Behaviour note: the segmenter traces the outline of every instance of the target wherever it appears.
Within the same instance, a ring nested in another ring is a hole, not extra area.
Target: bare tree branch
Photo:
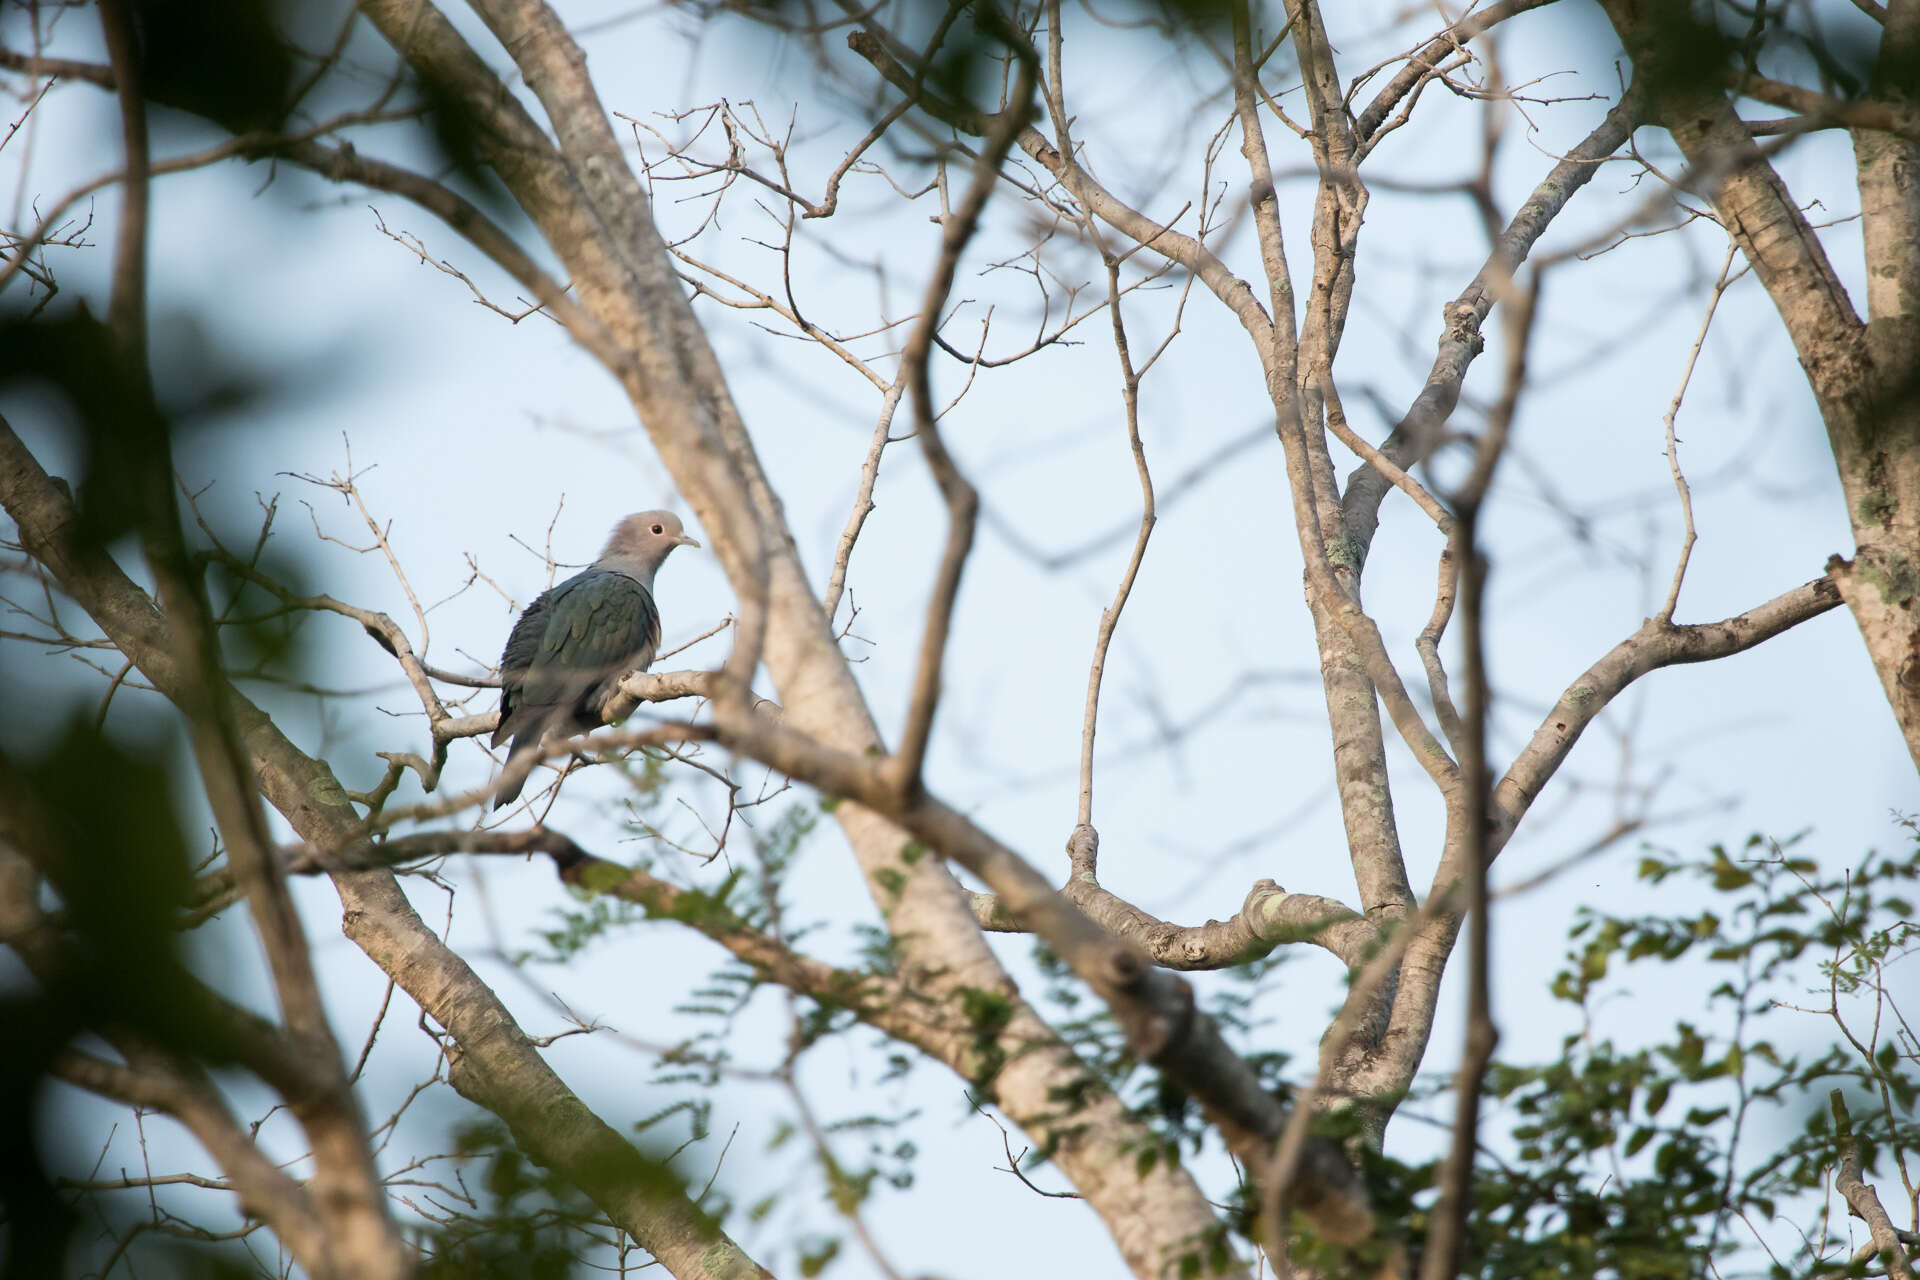
[[[1465,290],[1444,308],[1446,328],[1436,360],[1421,392],[1380,450],[1403,469],[1432,450],[1456,404],[1469,365],[1482,348],[1480,328],[1495,302],[1554,218],[1630,135],[1644,108],[1641,93],[1631,86],[1598,127],[1552,169],[1508,223],[1488,259]],[[1387,476],[1365,464],[1350,474],[1343,499],[1349,534],[1364,559],[1378,525],[1379,506],[1391,484]]]
[[[1140,568],[1156,521],[1154,488],[1141,437],[1138,414],[1140,375],[1134,368],[1122,314],[1118,259],[1108,254],[1106,261],[1114,343],[1121,369],[1125,423],[1142,497],[1142,513],[1132,553],[1110,606],[1102,611],[1090,666],[1082,727],[1078,813],[1078,825],[1092,825],[1094,749],[1100,691],[1108,647]],[[1057,77],[1057,43],[1054,47]],[[1064,136],[1064,120],[1058,124]],[[1052,11],[1057,25],[1057,7]]]
[[[1071,159],[1062,156],[1038,131],[1028,127],[1020,130],[1015,138],[1022,150],[1050,173],[1087,212],[1158,254],[1192,272],[1233,311],[1250,333],[1264,330],[1272,323],[1248,284],[1232,273],[1220,259],[1199,240],[1157,223],[1121,201]],[[871,64],[891,85],[913,96],[914,103],[940,121],[970,136],[985,137],[994,118],[945,101],[925,90],[916,90],[918,79],[874,33],[856,30],[848,35],[848,46]]]
[[[901,357],[902,377],[912,390],[917,439],[948,509],[949,531],[930,596],[906,721],[890,765],[897,786],[906,791],[919,787],[934,714],[940,695],[946,645],[961,577],[972,543],[978,508],[978,491],[962,476],[938,429],[927,364],[934,336],[962,254],[977,228],[983,210],[998,181],[998,171],[1019,132],[1028,126],[1036,77],[1031,57],[1021,58],[1010,104],[995,120],[974,165],[968,189],[959,207],[944,222],[941,250],[923,297],[919,318]]]
[[[1432,75],[1463,46],[1498,23],[1523,12],[1544,6],[1552,0],[1502,0],[1483,9],[1466,15],[1425,44],[1381,90],[1355,121],[1354,132],[1367,151],[1376,145],[1390,114],[1423,80]]]
[[[1076,865],[1061,893],[1115,937],[1135,944],[1153,963],[1169,969],[1193,971],[1229,968],[1268,953],[1273,947],[1305,942],[1323,947],[1350,967],[1357,966],[1379,939],[1379,930],[1370,920],[1346,905],[1319,895],[1290,893],[1269,878],[1257,881],[1250,889],[1240,911],[1226,921],[1209,920],[1205,925],[1183,927],[1157,918],[1098,885],[1093,862]],[[994,894],[970,894],[970,904],[982,928],[994,932],[1031,932]]]
[[[1901,1240],[1899,1231],[1873,1188],[1864,1182],[1861,1157],[1852,1132],[1850,1119],[1841,1089],[1830,1091],[1830,1104],[1842,1146],[1842,1158],[1834,1183],[1853,1215],[1867,1224],[1875,1251],[1886,1264],[1888,1277],[1915,1275],[1912,1263]]]

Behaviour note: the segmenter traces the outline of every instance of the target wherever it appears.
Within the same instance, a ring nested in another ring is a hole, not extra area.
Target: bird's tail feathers
[[[491,807],[497,810],[515,801],[519,796],[530,774],[539,761],[540,735],[516,735],[501,775]]]

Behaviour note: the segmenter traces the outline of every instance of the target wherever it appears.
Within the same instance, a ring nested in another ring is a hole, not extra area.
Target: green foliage
[[[638,904],[606,893],[629,880],[629,870],[613,864],[588,869],[576,885],[577,904],[561,911],[520,959],[561,964],[602,940],[652,922],[670,920],[719,934],[750,930],[797,942],[821,927],[817,922],[796,920],[787,900],[787,884],[819,821],[819,806],[795,803],[759,827],[734,826],[733,869],[709,888],[677,887],[671,899]],[[674,1011],[692,1022],[692,1029],[662,1053],[650,1084],[681,1095],[638,1123],[644,1132],[683,1118],[691,1128],[690,1142],[707,1138],[712,1122],[712,1091],[735,1067],[734,1032],[766,984],[760,972],[744,962],[728,959],[687,989]],[[842,1215],[857,1213],[880,1188],[910,1188],[918,1149],[898,1131],[918,1114],[874,1108],[863,1113],[801,1124],[797,1119],[778,1124],[766,1150],[810,1167],[827,1207]],[[858,1029],[852,1009],[830,996],[794,996],[789,1000],[794,1022],[781,1072],[797,1074],[801,1057],[827,1038]],[[648,818],[667,798],[664,774],[648,773],[629,802],[631,827],[643,841],[664,840]],[[980,991],[966,1000],[964,1014],[979,1030],[983,1044],[994,1045],[1011,1012],[1011,1002],[996,993]],[[840,1257],[841,1239],[810,1226],[798,1240],[797,1270],[816,1275]],[[886,929],[855,923],[871,972],[886,974],[893,966],[893,943]],[[798,1198],[807,1181],[796,1177],[787,1188],[745,1207],[749,1219],[765,1223]],[[898,1080],[917,1060],[877,1035],[873,1056],[885,1065],[875,1083]],[[723,1194],[703,1202],[721,1218],[731,1209]],[[754,1074],[765,1071],[763,1048],[751,1055]],[[815,1223],[818,1210],[800,1209],[801,1221]]]
[[[560,910],[550,913],[558,919],[552,927],[538,930],[537,935],[545,945],[542,951],[523,949],[514,955],[515,962],[565,963],[579,955],[614,929],[647,918],[644,909],[625,900],[598,894],[590,896],[591,890],[577,890],[584,903],[578,908]]]
[[[78,422],[85,461],[76,501],[78,510],[77,541],[88,550],[101,548],[151,519],[157,480],[170,487],[171,465],[167,455],[168,426],[139,371],[128,363],[107,327],[82,311],[58,317],[20,320],[0,325],[0,386],[30,380],[57,388]]]
[[[1007,1062],[1007,1051],[1002,1036],[1011,1019],[1015,1006],[1009,995],[1003,992],[966,987],[959,992],[963,1016],[972,1033],[968,1077],[973,1089],[986,1096],[992,1096],[994,1080]]]
[[[1681,902],[1699,895],[1673,891],[1685,883],[1709,894],[1707,907],[1626,917],[1585,909],[1572,925],[1566,963],[1550,982],[1554,995],[1580,1008],[1587,1031],[1567,1036],[1560,1059],[1536,1065],[1495,1064],[1484,1085],[1491,1107],[1475,1176],[1464,1273],[1522,1279],[1571,1276],[1650,1280],[1699,1276],[1705,1258],[1730,1277],[1757,1255],[1746,1226],[1798,1211],[1810,1225],[1840,1149],[1825,1094],[1839,1086],[1852,1098],[1853,1136],[1868,1170],[1893,1167],[1887,1155],[1920,1145],[1912,1108],[1920,1082],[1920,1051],[1885,1003],[1900,986],[1885,970],[1913,952],[1912,889],[1920,874],[1920,842],[1902,858],[1870,855],[1849,872],[1822,875],[1813,861],[1757,836],[1737,853],[1717,845],[1694,861],[1652,852],[1639,865],[1640,878]],[[1708,989],[1701,1018],[1683,1020],[1643,1044],[1621,1046],[1591,1030],[1624,973],[1636,966],[1659,969],[1663,986],[1698,979]],[[1416,1250],[1435,1202],[1439,1161],[1410,1165],[1369,1153],[1367,1170],[1381,1212],[1405,1223]],[[1816,1236],[1791,1238],[1767,1275],[1838,1274],[1833,1254],[1819,1255]],[[1784,1013],[1794,1019],[1786,1034],[1763,1035]],[[1324,1266],[1336,1255],[1308,1247]]]
[[[579,1255],[588,1244],[614,1235],[590,1200],[568,1182],[525,1158],[503,1124],[490,1118],[459,1129],[456,1150],[465,1171],[460,1180],[472,1197],[470,1205],[443,1217],[422,1233],[419,1241],[426,1259],[419,1270],[422,1280],[451,1280],[472,1276],[500,1277],[504,1280],[562,1280],[575,1274]]]
[[[535,931],[543,946],[518,950],[512,958],[515,964],[539,963],[560,964],[573,960],[602,939],[652,918],[643,906],[606,894],[626,879],[626,869],[610,862],[589,867],[571,891],[579,906],[552,911],[553,925]],[[617,763],[631,788],[623,799],[627,827],[639,838],[651,841],[665,839],[648,819],[665,802],[665,774],[662,762],[643,752],[636,752]],[[676,912],[684,918],[711,906],[722,909],[730,880],[719,889],[718,901],[704,893],[693,891]]]
[[[433,1280],[473,1277],[506,1277],[510,1280],[553,1280],[605,1270],[636,1270],[653,1265],[651,1258],[608,1219],[580,1185],[675,1197],[690,1194],[684,1180],[670,1165],[672,1154],[649,1150],[644,1137],[652,1127],[683,1110],[690,1113],[696,1139],[706,1136],[706,1107],[700,1103],[689,1108],[669,1107],[634,1126],[641,1139],[630,1146],[609,1136],[594,1140],[592,1153],[569,1180],[528,1158],[504,1123],[489,1114],[456,1127],[450,1178],[443,1172],[409,1205],[424,1223],[415,1234],[424,1259],[418,1274]],[[701,1209],[710,1210],[710,1199],[702,1196]]]
[[[60,999],[75,1023],[130,1025],[169,1042],[182,1038],[172,1024],[194,1016],[186,993],[191,981],[179,954],[174,915],[186,901],[191,885],[189,854],[161,761],[169,756],[154,725],[138,744],[127,744],[100,734],[78,715],[50,751],[22,771],[41,823],[38,865],[58,893],[76,938],[53,975]]]
[[[53,478],[76,504],[72,551],[85,560],[101,554],[125,534],[141,533],[149,558],[160,551],[188,587],[214,600],[208,612],[223,645],[223,666],[240,675],[283,680],[298,678],[296,639],[305,614],[285,608],[278,597],[237,573],[212,552],[203,553],[200,567],[172,559],[179,534],[172,440],[204,430],[218,416],[261,403],[271,393],[286,390],[285,379],[236,364],[230,353],[217,348],[192,316],[168,316],[153,326],[167,334],[164,386],[156,389],[136,362],[130,361],[109,329],[83,310],[0,318],[0,388],[25,381],[55,391],[70,412],[80,464],[78,486]],[[234,540],[250,547],[249,567],[297,596],[303,573],[299,558],[268,542],[264,528]],[[202,532],[219,543],[212,529],[202,522]]]
[[[880,974],[891,974],[895,972],[898,964],[900,950],[898,941],[890,931],[883,927],[863,922],[855,922],[851,929],[860,942],[859,955],[864,966],[871,971]]]
[[[786,878],[819,820],[819,813],[803,804],[789,805],[766,829],[753,832],[754,872],[746,886],[747,892],[734,900],[733,907],[753,928],[771,929],[780,925],[782,914],[781,895]]]
[[[1637,36],[1630,50],[1635,80],[1658,100],[1722,92],[1730,74],[1753,67],[1763,75],[1808,75],[1840,99],[1853,99],[1897,87],[1911,92],[1915,79],[1911,65],[1894,56],[1878,67],[1882,42],[1868,24],[1819,21],[1811,9],[1794,5],[1755,6],[1730,0],[1639,0],[1623,5]],[[1577,6],[1553,14],[1563,42],[1612,45],[1618,36],[1598,6]]]
[[[337,27],[349,12],[349,4],[285,0],[136,0],[130,6],[144,95],[153,103],[210,121],[238,135],[258,135],[258,154],[273,154],[267,136],[280,132],[296,107],[295,90],[311,91],[300,75],[285,31],[296,28]],[[424,125],[413,140],[433,158],[427,169],[459,177],[467,192],[501,220],[514,212],[504,186],[483,155],[487,124],[466,106],[453,86],[405,67],[401,73]]]
[[[924,61],[918,68],[918,85],[926,97],[970,111],[995,112],[1014,82],[1016,57],[1035,56],[1033,32],[1015,27],[1015,15],[994,5],[955,3],[950,0],[925,0],[896,7],[891,22]],[[1207,39],[1225,41],[1230,12],[1223,0],[1123,0],[1101,11],[1101,22],[1114,26],[1147,28],[1160,40]],[[839,11],[811,0],[727,0],[723,8],[748,14],[770,27],[801,33],[808,39],[836,28]],[[1273,38],[1274,31],[1262,26],[1261,43]],[[945,114],[951,107],[943,105],[935,114]]]
[[[874,880],[886,891],[890,898],[897,899],[904,890],[907,883],[906,875],[898,869],[890,867],[883,867],[874,873]]]
[[[486,126],[480,118],[468,110],[453,86],[436,78],[420,76],[410,65],[404,74],[423,104],[429,134],[425,141],[441,162],[440,167],[464,179],[465,191],[493,216],[503,221],[520,213],[500,178],[483,157]]]
[[[838,1237],[815,1237],[812,1241],[802,1242],[799,1260],[800,1275],[807,1277],[818,1277],[838,1255],[841,1243]]]

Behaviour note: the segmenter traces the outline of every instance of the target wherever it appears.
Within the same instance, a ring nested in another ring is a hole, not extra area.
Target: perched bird
[[[599,727],[606,702],[626,674],[649,667],[660,641],[659,613],[651,591],[658,568],[674,547],[702,545],[686,534],[678,516],[659,510],[629,515],[619,522],[595,563],[538,596],[520,617],[510,633],[501,661],[502,695],[499,724],[491,740],[496,748],[511,737],[512,745],[493,807],[499,808],[518,797],[546,735],[569,736]]]

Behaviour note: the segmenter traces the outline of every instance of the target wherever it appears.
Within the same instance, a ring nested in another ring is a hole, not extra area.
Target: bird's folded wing
[[[521,713],[525,703],[523,683],[535,660],[547,622],[554,591],[550,590],[540,594],[521,615],[514,625],[505,647],[500,666],[502,689],[499,724],[491,740],[493,746],[499,747],[518,731],[527,718]]]
[[[523,696],[527,705],[574,709],[584,717],[596,713],[605,693],[630,671],[650,665],[659,640],[659,615],[650,593],[643,584],[620,572],[589,570],[570,580],[554,593],[531,667],[524,681]]]

